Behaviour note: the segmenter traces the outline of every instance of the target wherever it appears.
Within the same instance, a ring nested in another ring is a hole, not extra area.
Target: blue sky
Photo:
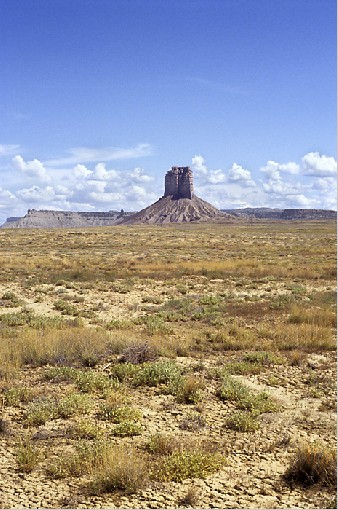
[[[28,208],[68,210],[138,210],[150,204],[163,194],[164,173],[173,165],[190,165],[194,171],[196,194],[221,208],[255,206],[336,208],[336,0],[62,0],[0,0],[0,54],[2,75],[0,89],[0,222],[8,216],[23,215]]]

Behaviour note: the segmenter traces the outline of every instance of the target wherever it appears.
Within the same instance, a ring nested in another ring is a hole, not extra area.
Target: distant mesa
[[[230,219],[234,219],[234,217],[226,213],[220,211],[209,203],[194,195],[193,178],[192,170],[188,167],[173,166],[165,175],[165,189],[163,197],[153,204],[142,210],[122,220],[122,224],[155,224],[174,223],[214,221]]]
[[[250,219],[283,220],[303,220],[307,221],[316,220],[337,220],[337,212],[333,210],[321,209],[283,209],[263,207],[259,208],[226,209],[222,211],[238,217],[246,219]]]
[[[122,222],[123,219],[133,213],[128,213],[123,211],[95,212],[78,212],[29,209],[26,215],[21,218],[8,218],[1,228],[70,228],[117,225]]]

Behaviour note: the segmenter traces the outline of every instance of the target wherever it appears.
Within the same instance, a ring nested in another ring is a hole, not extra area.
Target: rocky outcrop
[[[139,223],[152,224],[158,224],[186,222],[195,222],[218,221],[232,219],[235,217],[220,211],[207,202],[196,196],[190,198],[181,198],[177,199],[172,196],[165,196],[153,204],[137,213],[130,216],[122,221],[122,224],[135,224]]]
[[[2,226],[2,228],[68,228],[115,225],[121,223],[124,218],[132,213],[129,213],[113,211],[105,212],[75,212],[55,211],[30,209],[23,218],[15,219],[9,218]]]
[[[221,210],[229,214],[244,218],[252,218],[274,220],[335,220],[337,217],[337,212],[333,210],[315,209],[280,209],[263,207],[261,208],[227,209]]]
[[[337,212],[332,210],[312,209],[284,209],[281,214],[281,219],[290,220],[306,220],[337,219]]]
[[[175,166],[170,169],[165,176],[165,190],[164,197],[168,196],[172,196],[177,199],[182,198],[186,198],[191,199],[193,196],[193,175],[191,169],[188,167],[179,167]]]
[[[185,222],[195,222],[218,221],[235,218],[229,214],[223,213],[209,203],[194,195],[193,178],[193,173],[189,167],[179,167],[175,166],[168,171],[165,177],[165,189],[164,196],[155,203],[123,220],[122,224],[135,224],[139,223],[152,224],[178,223]]]

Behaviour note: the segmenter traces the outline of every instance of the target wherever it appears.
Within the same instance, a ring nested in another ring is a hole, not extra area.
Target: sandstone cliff
[[[30,209],[24,217],[17,219],[9,218],[2,226],[2,228],[73,228],[80,227],[103,226],[115,225],[121,223],[121,220],[132,213],[127,213],[114,211],[104,212],[75,212],[55,211]]]

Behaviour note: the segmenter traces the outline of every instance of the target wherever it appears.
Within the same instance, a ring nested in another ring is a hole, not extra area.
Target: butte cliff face
[[[163,197],[153,204],[137,213],[123,220],[122,224],[134,224],[138,223],[155,224],[182,222],[211,221],[229,219],[233,218],[230,214],[223,213],[209,203],[194,195],[193,178],[193,173],[189,167],[179,167],[175,166],[168,171],[165,177],[165,191]]]

